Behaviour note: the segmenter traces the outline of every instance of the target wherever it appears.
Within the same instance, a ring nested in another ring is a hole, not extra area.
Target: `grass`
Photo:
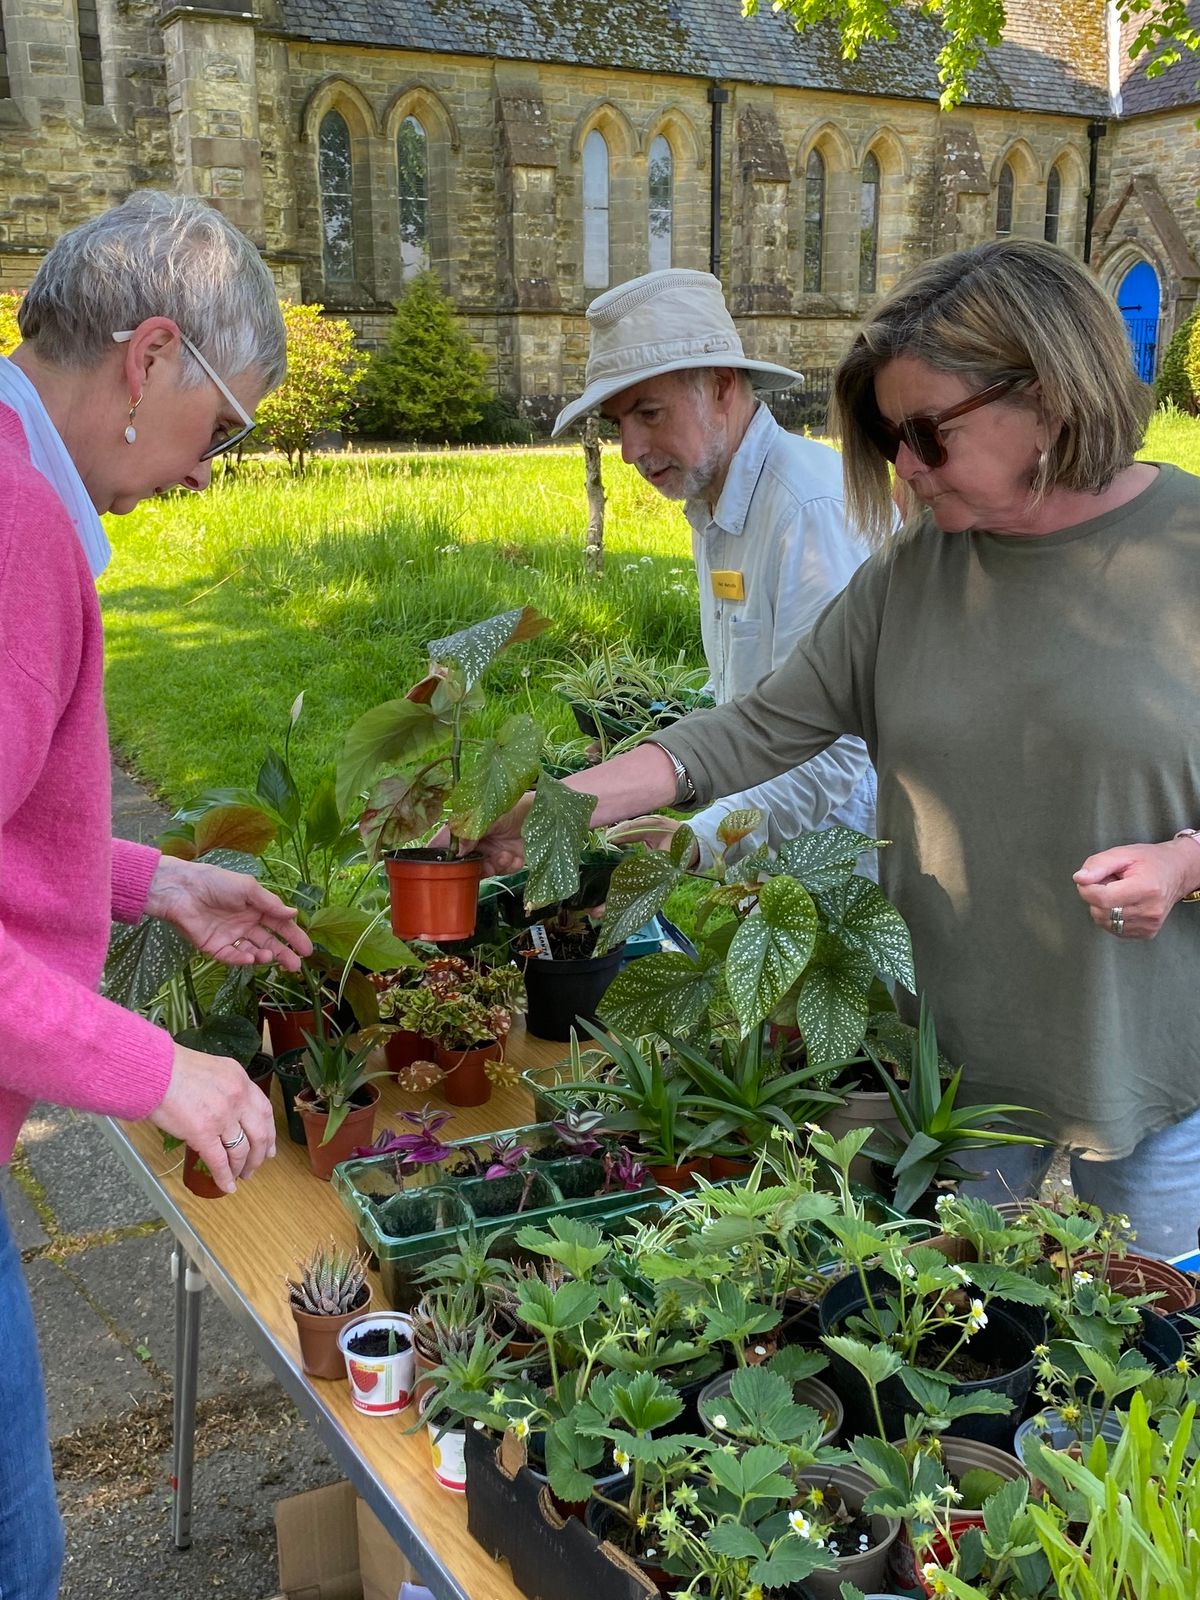
[[[426,642],[488,615],[529,602],[555,621],[552,631],[502,658],[488,674],[492,720],[528,708],[559,738],[576,734],[570,712],[544,688],[546,663],[590,657],[613,638],[702,665],[690,537],[680,507],[666,501],[607,453],[606,573],[594,581],[582,572],[585,497],[578,449],[318,459],[302,481],[274,463],[255,464],[203,496],[176,496],[145,504],[127,519],[110,519],[116,556],[100,587],[107,632],[107,694],[112,737],[145,781],[166,801],[177,805],[207,786],[252,783],[267,743],[280,744],[294,696],[304,689],[305,711],[292,746],[295,766],[307,779],[333,760],[346,730],[362,709],[402,692],[424,669]]]
[[[493,724],[515,709],[530,709],[557,738],[575,734],[569,711],[544,687],[547,663],[592,657],[604,642],[625,638],[637,649],[703,664],[689,533],[679,505],[665,501],[607,448],[604,475],[609,497],[605,573],[597,580],[583,574],[582,551],[586,513],[580,452],[570,448],[316,459],[300,481],[280,463],[256,462],[206,494],[149,501],[126,519],[109,519],[117,555],[100,585],[107,630],[107,697],[113,739],[148,785],[173,806],[212,785],[252,784],[266,745],[281,743],[291,703],[302,689],[306,706],[291,751],[302,781],[333,762],[350,722],[368,706],[401,692],[423,670],[425,642],[495,612],[530,602],[554,620],[552,631],[502,658],[487,676]],[[1143,454],[1200,474],[1200,420],[1166,411],[1153,420]]]

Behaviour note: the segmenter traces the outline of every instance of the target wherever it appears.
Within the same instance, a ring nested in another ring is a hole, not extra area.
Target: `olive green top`
[[[881,883],[911,926],[918,976],[950,1058],[966,1063],[964,1099],[1028,1105],[1045,1114],[1024,1125],[1076,1150],[1111,1159],[1200,1106],[1200,903],[1178,905],[1154,941],[1122,940],[1094,926],[1071,878],[1088,854],[1117,845],[1168,840],[1182,826],[1200,826],[1200,479],[1164,465],[1147,489],[1120,509],[1045,537],[922,531],[911,542],[869,559],[782,665],[744,698],[691,716],[655,738],[684,761],[702,803],[796,766],[845,733],[863,737],[879,774],[878,828],[893,846],[880,852]]]

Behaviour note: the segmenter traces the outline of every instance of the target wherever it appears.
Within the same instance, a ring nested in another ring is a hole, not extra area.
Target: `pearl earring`
[[[135,413],[141,402],[142,396],[140,395],[135,398],[131,396],[129,414],[129,422],[124,432],[125,439],[128,444],[132,444],[136,441],[137,433],[134,423]]]

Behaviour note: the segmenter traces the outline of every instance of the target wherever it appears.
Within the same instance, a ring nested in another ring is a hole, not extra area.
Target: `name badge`
[[[713,594],[719,600],[741,601],[745,600],[745,586],[742,572],[737,570],[721,571],[714,571],[710,574]]]

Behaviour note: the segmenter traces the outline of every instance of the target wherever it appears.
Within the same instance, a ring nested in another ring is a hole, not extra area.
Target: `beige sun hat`
[[[591,332],[585,390],[579,399],[567,405],[557,417],[551,436],[557,436],[579,417],[598,408],[608,398],[636,384],[663,373],[702,367],[734,367],[749,371],[756,389],[783,389],[801,381],[801,375],[779,365],[747,358],[717,278],[709,273],[685,269],[661,269],[616,286],[593,301],[586,312]]]

